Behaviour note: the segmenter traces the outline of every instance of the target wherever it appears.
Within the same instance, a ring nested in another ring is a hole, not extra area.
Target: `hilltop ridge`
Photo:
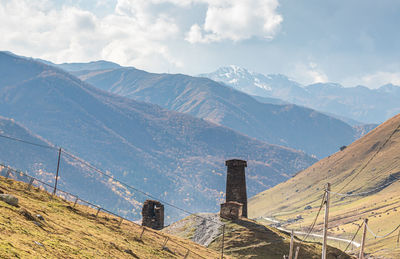
[[[341,151],[319,161],[287,181],[256,195],[249,200],[249,212],[252,217],[272,218],[282,222],[285,227],[300,229],[309,225],[315,216],[321,201],[326,183],[330,182],[332,186],[329,233],[334,236],[350,238],[364,218],[370,218],[369,224],[370,228],[381,233],[387,233],[400,224],[399,220],[400,196],[400,158],[399,154],[400,146],[400,114],[388,120],[370,132]],[[400,250],[396,245],[396,234],[380,239],[370,239],[367,243],[367,252],[377,256],[383,255],[387,258],[399,258]],[[322,227],[322,217],[316,223],[316,232],[320,231]],[[303,220],[293,220],[300,216]],[[356,240],[361,240],[359,234]]]
[[[189,258],[219,258],[219,253],[201,246],[193,242],[146,228],[142,235],[142,227],[131,222],[123,221],[119,227],[120,218],[104,213],[97,215],[97,210],[78,204],[74,204],[34,187],[27,191],[27,184],[9,179],[0,176],[0,192],[15,195],[19,200],[19,206],[10,205],[0,200],[0,242],[0,257],[5,258],[30,258],[34,257],[57,258],[107,258],[183,258],[187,253]],[[169,241],[164,244],[167,236]]]

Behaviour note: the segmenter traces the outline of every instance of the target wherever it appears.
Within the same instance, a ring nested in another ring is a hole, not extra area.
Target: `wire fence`
[[[8,136],[0,135],[0,137],[26,145],[30,145],[35,147],[47,149],[53,151],[58,150],[58,156],[57,175],[55,178],[55,185],[50,184],[54,179],[54,175],[46,176],[44,180],[13,169],[4,164],[3,166],[7,168],[7,177],[20,175],[18,180],[28,183],[28,187],[35,185],[51,193],[52,191],[57,195],[71,202],[76,206],[76,204],[84,204],[97,210],[95,217],[98,217],[100,213],[104,212],[119,218],[118,226],[125,220],[137,225],[135,221],[130,220],[118,213],[105,209],[105,206],[100,206],[86,200],[81,199],[78,195],[67,192],[57,188],[58,170],[61,154],[66,159],[79,163],[81,168],[89,169],[98,175],[91,174],[90,177],[102,177],[102,181],[108,184],[113,184],[113,188],[118,188],[118,193],[124,193],[126,199],[130,201],[140,200],[131,193],[137,193],[143,196],[159,201],[172,208],[180,211],[186,214],[195,216],[207,221],[211,221],[216,224],[223,226],[221,223],[202,217],[182,208],[139,189],[123,181],[116,178],[109,172],[101,170],[89,163],[83,160],[69,152],[61,148],[44,144],[40,144]],[[330,194],[341,197],[341,199],[358,196],[364,196],[381,190],[400,180],[396,175],[390,175],[390,179],[383,184],[374,188],[363,192],[349,193],[341,193],[350,183],[354,181],[359,174],[364,170],[386,145],[400,127],[400,124],[389,136],[373,155],[351,175],[345,178],[341,183],[345,183],[338,192],[329,191],[325,191],[321,200],[321,204],[316,215],[305,236],[301,241],[304,243],[313,231],[323,206],[326,201],[326,195]],[[367,224],[368,231],[376,238],[385,238],[396,232],[400,227],[400,225],[386,235],[380,236],[374,233]],[[347,246],[345,252],[353,242],[361,228],[361,224]],[[165,240],[163,249],[167,249],[166,244],[174,242],[160,233]],[[188,258],[189,254],[196,255],[194,251],[188,250],[183,258]],[[140,238],[142,238],[147,228],[143,228]],[[396,242],[399,243],[400,235],[400,231]],[[351,177],[350,181],[345,181]],[[223,252],[223,243],[221,249]]]
[[[190,249],[160,232],[141,225],[134,221],[132,221],[109,210],[79,197],[76,195],[58,188],[55,193],[55,195],[70,203],[72,208],[77,209],[77,204],[86,206],[96,210],[95,218],[100,218],[102,213],[109,214],[119,219],[115,221],[119,228],[124,220],[125,221],[135,225],[141,229],[140,233],[137,239],[144,242],[148,239],[153,241],[155,236],[163,239],[162,245],[160,249],[171,253],[176,256],[179,256],[183,258],[198,258],[207,259],[207,258]],[[49,194],[53,193],[55,186],[45,182],[24,172],[16,170],[7,165],[0,164],[0,174],[7,178],[27,183],[26,190],[30,191],[32,187],[36,187],[48,192]]]
[[[104,212],[119,218],[119,226],[123,220],[138,224],[128,218],[139,218],[144,200],[148,198],[159,201],[165,205],[167,210],[171,209],[179,211],[184,214],[193,216],[213,223],[220,227],[224,227],[224,224],[201,216],[180,207],[137,188],[115,177],[108,171],[104,171],[84,160],[67,151],[63,148],[52,145],[46,142],[40,143],[0,134],[0,137],[8,141],[15,142],[12,146],[13,151],[9,152],[6,145],[6,152],[1,153],[2,159],[6,159],[13,164],[20,160],[24,160],[23,166],[26,172],[12,168],[3,161],[0,165],[7,169],[4,176],[28,183],[29,188],[34,185],[48,192],[61,197],[68,201],[73,202],[74,206],[77,204],[84,204],[97,210],[96,217],[102,212]],[[54,164],[58,165],[55,169],[56,174],[50,173],[52,168],[42,169],[47,164]],[[32,167],[32,165],[36,166],[36,172],[35,176],[28,174],[26,169]],[[190,254],[197,255],[196,251],[190,251],[186,254],[186,258]],[[222,241],[221,252],[223,258],[224,243]],[[108,198],[107,202],[101,198],[113,196],[113,199]],[[112,209],[106,209],[108,204],[114,205]],[[60,169],[60,161],[64,159],[61,171]],[[166,210],[167,219],[172,220]],[[103,188],[98,189],[99,182]],[[98,195],[98,191],[102,191],[102,195]],[[74,190],[69,192],[64,189]],[[82,200],[82,196],[87,198]],[[119,208],[125,208],[123,211]],[[133,209],[128,209],[133,206]],[[28,157],[26,160],[22,159]]]

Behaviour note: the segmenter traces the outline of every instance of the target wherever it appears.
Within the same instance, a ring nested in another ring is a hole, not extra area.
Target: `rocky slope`
[[[221,223],[225,225],[224,248],[225,253],[236,258],[256,258],[279,259],[284,255],[288,255],[290,239],[290,235],[277,229],[259,224],[254,221],[246,219],[231,221],[220,219],[218,214],[204,214],[199,214],[201,218],[193,216],[188,217],[173,224],[162,231],[185,238],[219,251],[221,247],[222,237],[222,230]],[[302,243],[297,237],[295,240],[295,247],[300,246],[299,258],[321,258],[321,245],[317,243]],[[327,258],[331,259],[338,258],[349,258],[351,257],[334,248],[330,247],[328,249]],[[204,219],[212,220],[217,223],[213,224]]]

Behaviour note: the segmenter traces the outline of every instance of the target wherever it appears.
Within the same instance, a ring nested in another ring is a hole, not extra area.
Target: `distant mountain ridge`
[[[275,185],[316,161],[312,158],[301,152],[251,139],[234,131],[191,116],[161,109],[159,106],[136,101],[102,91],[57,68],[35,61],[0,52],[0,115],[15,119],[37,134],[60,146],[64,147],[104,170],[108,170],[116,177],[151,194],[192,211],[214,211],[218,209],[225,185],[225,169],[224,161],[230,158],[239,158],[248,160],[248,192],[250,196],[261,190]],[[146,197],[137,192],[133,198],[142,202]],[[139,204],[132,204],[135,214],[140,215]],[[113,201],[107,205],[118,206]],[[101,193],[93,190],[93,195]]]
[[[325,157],[338,150],[340,146],[349,144],[354,140],[355,132],[350,126],[340,120],[328,116],[311,109],[290,104],[284,105],[278,105],[260,102],[246,94],[206,78],[193,77],[180,74],[158,74],[150,73],[130,67],[122,67],[118,69],[90,71],[86,70],[73,72],[74,75],[103,90],[126,97],[159,105],[164,108],[192,115],[230,128],[254,138],[274,144],[282,145],[303,151],[317,157]],[[276,104],[281,101],[272,99]]]
[[[103,60],[89,62],[87,63],[67,63],[57,64],[44,60],[40,59],[36,59],[39,61],[48,65],[54,66],[64,70],[72,72],[72,71],[89,70],[94,70],[113,69],[120,68],[121,66],[115,63]]]
[[[304,86],[296,82],[281,74],[275,74],[265,75],[249,71],[247,69],[234,66],[230,66],[220,68],[211,73],[200,75],[226,84],[249,94],[256,95],[263,97],[269,97],[278,98],[288,102],[312,108],[322,112],[326,112],[343,116],[365,123],[380,123],[400,112],[400,105],[398,101],[400,97],[400,87],[390,84],[384,85],[377,89],[370,89],[364,86],[348,87],[344,87],[336,83],[320,83]]]

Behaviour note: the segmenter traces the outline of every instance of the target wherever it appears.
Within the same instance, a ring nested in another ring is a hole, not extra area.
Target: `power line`
[[[62,150],[62,152],[71,158],[76,160],[84,164],[102,175],[107,177],[119,183],[129,189],[131,189],[144,195],[152,199],[157,200],[169,206],[181,211],[185,213],[208,221],[213,222],[222,226],[223,224],[208,219],[198,215],[194,213],[184,209],[165,201],[154,196],[148,193],[134,187],[126,183],[107,174],[89,163],[71,154],[64,150]]]
[[[326,199],[326,192],[324,192],[324,194],[322,198],[321,204],[316,216],[312,224],[310,225],[309,230],[307,234],[301,242],[304,242],[308,237],[311,233],[314,228],[319,215],[325,202],[326,202],[325,197]]]
[[[353,242],[358,233],[362,226],[363,226],[364,222],[359,226],[359,227],[351,240],[348,244],[346,248],[345,247],[345,251],[344,249],[343,252],[344,254]]]
[[[385,235],[381,236],[377,235],[370,229],[368,224],[366,224],[368,231],[376,238],[384,238],[390,235],[396,231],[396,230],[400,228],[400,224],[393,230]]]
[[[28,141],[17,138],[12,137],[0,134],[0,137],[16,141],[31,145],[37,146],[39,147],[51,149],[58,150],[58,148],[54,146],[46,145],[35,143]]]
[[[377,187],[371,190],[365,192],[355,193],[347,194],[335,192],[330,191],[330,193],[334,194],[335,195],[347,197],[355,196],[359,196],[368,194],[380,189],[382,189],[398,181],[400,181],[400,179],[393,176],[392,177],[396,179],[395,180],[383,185]]]
[[[386,145],[396,132],[397,131],[400,129],[400,123],[395,129],[389,136],[386,140],[370,158],[361,168],[358,173],[355,174],[350,181],[343,186],[337,193],[339,193],[344,189],[360,174],[369,164],[383,148]],[[342,182],[345,180],[346,180],[345,178]],[[350,175],[349,176],[350,178]]]
[[[195,213],[189,211],[172,204],[156,197],[152,195],[134,187],[126,183],[107,174],[89,163],[85,161],[62,149],[61,152],[73,159],[78,161],[84,164],[90,168],[103,175],[115,181],[116,181],[127,188],[131,189],[144,195],[152,199],[157,200],[169,206],[181,211],[185,213],[217,224],[222,226],[223,224],[216,222],[195,214]],[[37,146],[50,149],[59,150],[59,148],[52,146],[39,144],[16,138],[11,137],[3,135],[0,134],[0,138],[1,137],[16,141],[23,143]]]

